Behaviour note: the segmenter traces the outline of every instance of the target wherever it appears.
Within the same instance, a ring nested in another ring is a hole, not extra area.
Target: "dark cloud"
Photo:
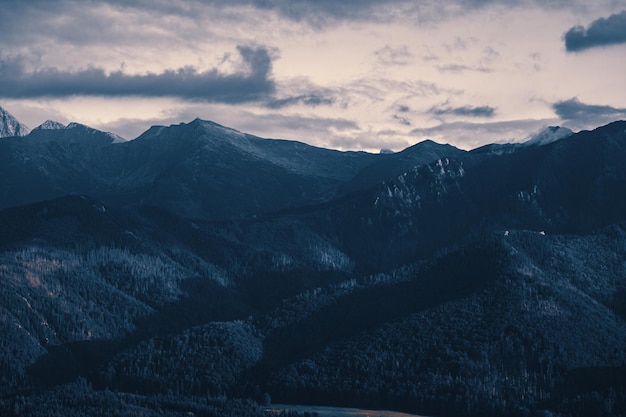
[[[319,94],[304,94],[302,95],[295,96],[279,99],[272,99],[267,102],[267,107],[273,109],[278,109],[290,106],[299,104],[312,107],[316,107],[322,105],[330,106],[335,103],[336,99],[333,97],[324,96]]]
[[[410,120],[408,118],[398,115],[393,115],[393,119],[397,121],[399,123],[405,126],[410,126],[411,124]]]
[[[340,1],[334,0],[206,0],[207,3],[218,4],[250,4],[260,9],[274,10],[286,17],[295,20],[311,22],[315,24],[324,24],[334,20],[354,20],[387,21],[393,18],[404,17],[416,21],[435,21],[448,18],[492,6],[525,7],[531,5],[549,9],[580,8],[580,1],[570,0],[452,0],[448,1],[432,0],[423,0],[419,1],[411,0],[344,0]]]
[[[446,115],[450,115],[472,117],[482,117],[489,118],[494,116],[496,109],[492,107],[488,106],[467,106],[457,107],[441,106],[439,107],[434,107],[429,110],[429,112],[435,115],[439,116]]]
[[[402,113],[409,112],[410,110],[409,106],[405,105],[399,105],[397,110]]]
[[[594,21],[586,28],[582,26],[577,26],[573,27],[566,32],[564,36],[565,45],[568,52],[576,52],[595,47],[600,47],[624,43],[626,43],[626,9],[607,18],[601,18]]]
[[[37,30],[44,34],[72,38],[79,41],[82,34],[86,33],[95,39],[104,30],[111,36],[124,33],[129,28],[116,28],[109,32],[106,20],[94,18],[96,14],[88,12],[102,5],[119,10],[128,15],[146,11],[155,16],[182,16],[194,18],[203,17],[212,18],[212,13],[205,13],[207,9],[221,8],[236,21],[241,22],[242,14],[237,8],[252,9],[275,12],[288,19],[321,27],[344,20],[388,22],[400,18],[416,22],[431,22],[453,17],[494,5],[505,5],[509,7],[524,7],[532,4],[547,8],[564,7],[576,8],[578,1],[555,0],[455,0],[443,2],[439,0],[341,0],[189,0],[167,1],[141,0],[2,0],[3,20],[3,31],[0,31],[0,38],[4,38],[25,24],[31,29]],[[80,19],[71,19],[78,14],[78,8],[85,12]],[[50,19],[50,16],[63,16],[63,19]]]
[[[176,97],[185,99],[211,102],[238,103],[261,100],[273,94],[275,90],[275,83],[271,76],[272,62],[269,51],[262,47],[239,46],[237,49],[242,59],[241,67],[234,74],[224,74],[215,69],[202,72],[193,67],[189,66],[156,74],[152,73],[137,75],[126,74],[121,70],[107,74],[102,68],[92,67],[77,71],[67,71],[56,68],[44,68],[27,73],[24,63],[19,59],[0,59],[0,97],[11,98],[58,97],[77,96],[104,96],[115,97],[132,96],[155,97]]]
[[[321,27],[340,21],[370,21],[387,22],[400,17],[421,20],[433,20],[446,14],[448,7],[441,7],[439,0],[429,0],[418,2],[411,0],[344,0],[340,1],[334,0],[205,0],[205,3],[219,6],[250,5],[258,9],[274,11],[291,20],[304,22]],[[458,0],[459,3],[480,3],[480,0],[468,1]]]
[[[39,15],[38,9],[42,8],[56,14],[66,12],[85,5],[91,7],[105,3],[110,6],[132,12],[136,10],[146,10],[157,14],[195,17],[196,13],[203,7],[226,8],[231,9],[235,7],[252,7],[258,10],[274,11],[290,20],[306,22],[318,26],[323,26],[338,20],[387,20],[392,16],[397,16],[403,10],[414,8],[412,0],[388,0],[384,2],[377,0],[346,0],[342,1],[330,0],[189,0],[167,1],[141,0],[107,0],[106,2],[94,0],[3,0],[3,8],[17,16],[26,12]]]
[[[573,121],[575,126],[588,124],[591,123],[596,125],[622,118],[626,118],[626,108],[617,108],[605,105],[592,105],[583,103],[577,98],[572,98],[567,100],[556,102],[552,106],[556,114],[564,121]]]

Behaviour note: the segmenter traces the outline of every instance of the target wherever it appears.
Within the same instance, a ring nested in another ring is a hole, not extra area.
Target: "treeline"
[[[141,395],[105,390],[95,390],[83,377],[75,381],[35,395],[27,396],[17,396],[10,399],[0,400],[0,415],[9,417],[13,416],[50,417],[108,417],[131,416],[154,417],[187,417],[193,415],[200,417],[265,417],[266,415],[256,402],[250,400],[230,399],[224,397],[157,395]]]

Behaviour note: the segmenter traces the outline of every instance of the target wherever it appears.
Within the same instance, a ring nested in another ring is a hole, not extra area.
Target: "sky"
[[[198,117],[262,137],[297,140],[321,147],[376,152],[383,148],[398,151],[428,138],[469,150],[488,143],[520,142],[546,127],[560,125],[578,132],[626,117],[626,0],[341,0],[1,0],[0,7],[0,105],[32,129],[49,118],[63,123],[78,122],[133,140],[152,125],[167,125],[190,121]]]

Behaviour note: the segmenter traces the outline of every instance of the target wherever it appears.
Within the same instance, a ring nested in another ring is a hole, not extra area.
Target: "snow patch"
[[[558,126],[551,126],[542,130],[531,135],[523,144],[525,146],[542,146],[559,140],[571,136],[574,132],[567,128]]]
[[[22,136],[26,136],[30,132],[29,128],[21,123],[12,115],[7,111],[4,108],[0,107],[0,138],[7,137]]]
[[[106,134],[112,139],[112,144],[116,144],[123,143],[127,142],[127,140],[115,134],[107,132]]]

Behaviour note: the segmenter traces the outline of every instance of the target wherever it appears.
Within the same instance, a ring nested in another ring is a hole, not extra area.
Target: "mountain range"
[[[276,402],[392,409],[436,416],[588,416],[626,416],[626,122],[619,121],[586,132],[550,127],[521,144],[494,144],[468,151],[426,140],[397,153],[340,152],[286,140],[264,139],[200,119],[171,126],[155,126],[131,141],[78,124],[48,121],[29,132],[4,110],[0,145],[0,332],[0,409],[3,415],[184,415],[261,415],[270,398]]]

